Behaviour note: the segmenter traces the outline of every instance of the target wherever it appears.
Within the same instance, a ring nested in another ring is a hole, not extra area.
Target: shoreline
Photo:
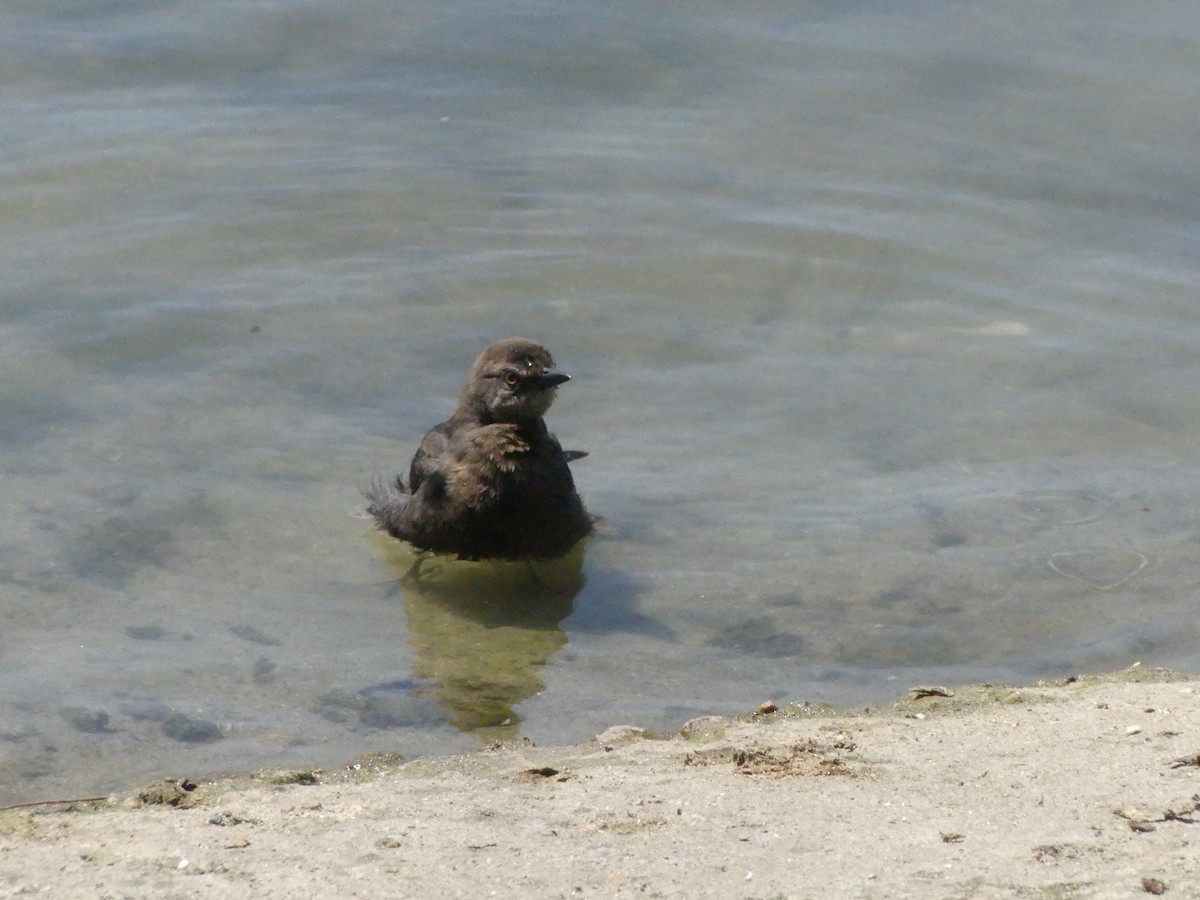
[[[200,781],[164,782],[97,804],[0,811],[0,895],[294,898],[298,896],[546,897],[605,896],[686,897],[1061,897],[1200,896],[1200,702],[1200,676],[1136,666],[1124,671],[1017,687],[982,685],[914,692],[881,709],[846,711],[787,707],[738,719],[692,720],[686,736],[652,736],[632,727],[611,728],[593,742],[572,746],[506,745],[447,758],[364,757],[337,771],[265,773]]]

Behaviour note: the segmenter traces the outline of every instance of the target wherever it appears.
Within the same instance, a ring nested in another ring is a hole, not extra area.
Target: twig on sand
[[[109,800],[109,796],[99,796],[97,797],[35,801],[21,803],[4,806],[0,806],[0,812],[8,811],[25,808],[29,808],[42,806],[100,802]]]

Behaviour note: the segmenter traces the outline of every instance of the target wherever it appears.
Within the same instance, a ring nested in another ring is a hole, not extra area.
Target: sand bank
[[[827,714],[801,709],[693,724],[690,738],[650,736],[616,728],[590,744],[562,747],[505,746],[462,756],[413,760],[363,759],[340,769],[164,783],[100,804],[0,812],[0,896],[185,898],[416,897],[791,897],[936,898],[1200,896],[1200,679],[1136,666],[1125,672],[1022,687],[974,686],[904,698],[888,708]]]

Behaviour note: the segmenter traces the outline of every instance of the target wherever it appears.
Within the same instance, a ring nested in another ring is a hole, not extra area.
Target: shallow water
[[[1200,667],[1194,602],[1200,230],[1197,160],[1200,23],[1189,5],[904,4],[642,4],[275,2],[79,4],[66,1],[5,4],[0,173],[0,439],[6,488],[0,530],[0,801],[108,791],[146,778],[273,765],[334,765],[363,752],[449,753],[501,736],[576,741],[617,722],[671,729],[693,713],[745,711],[765,699],[879,703],[917,683],[1036,678],[1134,663]],[[548,418],[566,446],[591,450],[575,477],[604,528],[548,585],[511,572],[444,569],[423,586],[401,583],[405,552],[371,533],[358,491],[374,477],[403,469],[424,430],[450,412],[468,363],[486,341],[513,333],[542,339],[573,378]],[[508,597],[500,614],[476,595]]]

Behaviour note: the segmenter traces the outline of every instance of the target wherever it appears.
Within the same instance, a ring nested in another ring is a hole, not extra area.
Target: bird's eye
[[[517,385],[519,378],[515,372],[510,371],[505,374],[504,379],[505,382],[508,386],[513,387]]]

